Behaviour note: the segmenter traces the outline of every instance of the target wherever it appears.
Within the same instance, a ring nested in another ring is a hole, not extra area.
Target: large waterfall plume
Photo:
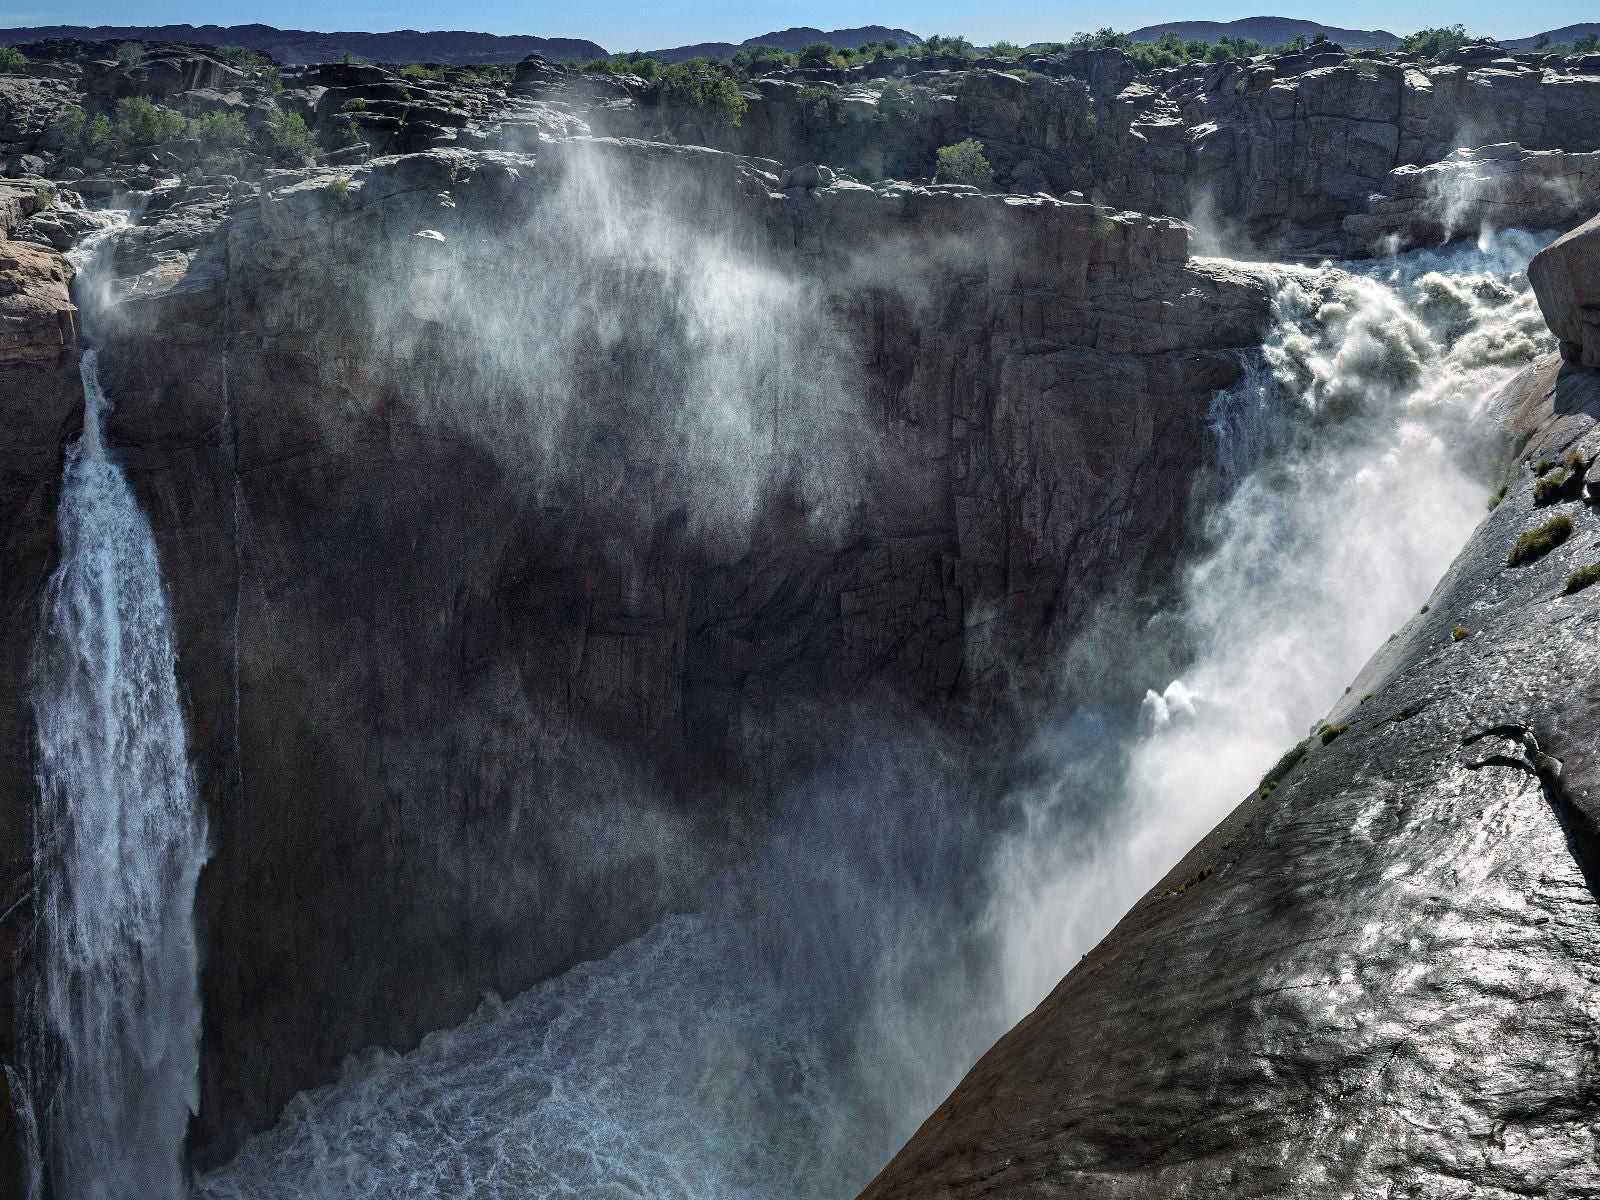
[[[175,669],[174,639],[152,530],[106,440],[108,402],[99,379],[96,349],[89,349],[80,362],[85,405],[82,437],[67,452],[58,515],[60,563],[45,587],[30,689],[37,736],[38,807],[34,819],[35,916],[32,993],[22,1004],[28,1078],[14,1081],[37,1132],[31,1186],[57,1200],[175,1200],[188,1192],[182,1150],[189,1117],[197,1109],[200,1018],[193,908],[197,878],[208,853],[205,823],[196,793]],[[94,291],[122,219],[112,219],[78,249],[76,290],[88,325],[101,305]]]
[[[1549,345],[1521,272],[1537,240],[1508,233],[1478,246],[1347,267],[1241,266],[1266,275],[1277,299],[1275,327],[1243,383],[1215,401],[1216,465],[1226,492],[1197,534],[1198,553],[1171,603],[1135,638],[1086,649],[1114,659],[1127,686],[1120,699],[1039,718],[1035,755],[1018,769],[1003,831],[979,812],[963,758],[910,724],[839,737],[832,770],[781,797],[770,853],[729,886],[726,905],[668,919],[636,941],[507,1002],[491,998],[463,1026],[431,1035],[411,1054],[374,1051],[349,1061],[339,1082],[297,1096],[277,1125],[200,1183],[201,1195],[230,1200],[414,1196],[541,1197],[615,1195],[772,1200],[840,1200],[856,1193],[996,1037],[1025,1013],[1332,702],[1370,655],[1422,602],[1483,513],[1489,486],[1471,472],[1475,422],[1497,387]]]

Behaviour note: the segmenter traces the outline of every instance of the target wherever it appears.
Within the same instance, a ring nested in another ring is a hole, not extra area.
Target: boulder
[[[15,241],[0,241],[0,365],[56,362],[76,341],[76,312],[68,293],[70,269],[59,255],[43,247]]]
[[[1600,372],[1600,215],[1561,237],[1534,257],[1527,272],[1548,328],[1560,339],[1562,357],[1569,363]]]

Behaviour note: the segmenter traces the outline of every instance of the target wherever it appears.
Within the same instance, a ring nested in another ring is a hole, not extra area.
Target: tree
[[[21,73],[25,68],[27,61],[26,57],[13,46],[0,46],[0,74],[12,74]]]
[[[1401,52],[1414,54],[1424,58],[1433,58],[1467,44],[1471,40],[1463,25],[1457,24],[1453,26],[1423,29],[1404,39],[1398,48]]]
[[[137,64],[143,57],[146,48],[142,43],[135,41],[128,41],[119,44],[116,51],[117,61],[124,66],[131,66]]]
[[[832,59],[836,52],[836,48],[829,43],[820,40],[808,43],[801,48],[798,56],[801,64],[811,60],[818,60],[827,61]]]
[[[296,113],[280,109],[263,132],[267,146],[279,161],[298,162],[316,151],[316,144],[303,118]]]
[[[965,184],[975,186],[982,190],[993,185],[993,169],[983,152],[984,148],[981,142],[971,138],[937,150],[937,180],[942,183]]]
[[[732,127],[740,124],[747,104],[736,83],[721,65],[703,58],[663,67],[656,85],[662,95],[670,104],[697,109],[721,124]]]
[[[161,108],[145,97],[125,97],[116,103],[116,135],[119,142],[126,147],[143,147],[155,145],[184,136],[188,123],[181,113],[171,109]]]

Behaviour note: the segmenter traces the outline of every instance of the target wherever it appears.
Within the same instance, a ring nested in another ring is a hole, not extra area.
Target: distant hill
[[[1128,33],[1130,40],[1153,43],[1170,30],[1184,40],[1196,39],[1216,43],[1224,36],[1254,40],[1267,47],[1283,45],[1302,34],[1309,40],[1319,34],[1349,49],[1394,50],[1402,38],[1388,31],[1347,29],[1299,19],[1266,16],[1241,19],[1229,22],[1201,21],[1180,21],[1148,26]]]
[[[607,52],[595,42],[578,39],[550,39],[526,35],[505,36],[461,31],[317,32],[277,28],[259,24],[228,26],[186,24],[158,26],[46,26],[0,29],[0,44],[13,44],[56,37],[108,40],[169,41],[206,45],[231,45],[266,52],[284,64],[338,60],[345,52],[368,60],[394,62],[424,61],[459,65],[492,62],[511,62],[536,53],[556,61],[581,60],[602,56]]]
[[[260,24],[229,26],[184,24],[157,26],[43,26],[0,29],[0,44],[13,44],[58,37],[103,41],[129,40],[237,46],[266,53],[286,64],[337,60],[345,53],[373,61],[402,62],[420,61],[459,65],[515,61],[534,53],[559,62],[605,57],[609,52],[596,42],[580,39],[545,38],[528,35],[498,35],[460,31],[320,32],[277,28]],[[664,61],[676,62],[699,56],[730,57],[744,47],[766,43],[793,52],[816,40],[851,49],[864,43],[892,39],[905,46],[922,40],[908,31],[877,26],[825,31],[805,26],[768,33],[737,43],[703,43],[650,52]]]
[[[739,50],[759,45],[771,45],[790,52],[796,52],[811,42],[824,41],[838,48],[855,48],[865,43],[893,40],[903,46],[921,43],[922,39],[906,30],[875,26],[826,31],[810,27],[797,27],[749,38],[741,43],[716,42],[695,44],[651,51],[652,56],[667,62],[678,62],[697,57],[731,58]]]
[[[1588,22],[1568,26],[1527,37],[1510,40],[1504,40],[1500,43],[1508,49],[1519,50],[1528,50],[1536,48],[1542,38],[1550,44],[1570,44],[1577,37],[1590,34],[1600,35],[1600,23]]]

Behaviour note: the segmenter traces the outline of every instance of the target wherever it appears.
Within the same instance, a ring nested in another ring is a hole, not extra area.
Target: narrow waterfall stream
[[[58,516],[61,560],[44,591],[32,682],[37,751],[35,988],[25,1003],[30,1079],[21,1082],[38,1130],[34,1186],[57,1200],[172,1200],[188,1192],[181,1152],[189,1118],[197,1105],[200,1014],[193,908],[197,878],[207,855],[205,822],[196,794],[175,670],[174,638],[152,531],[106,441],[107,401],[93,348],[81,360],[85,407],[82,437],[67,452]],[[113,220],[74,255],[80,270],[77,286],[86,324],[93,321],[99,259],[125,220]]]
[[[433,1034],[408,1055],[374,1050],[349,1061],[338,1083],[297,1096],[279,1122],[198,1186],[214,1200],[369,1197],[652,1197],[844,1200],[862,1186],[992,1041],[1028,1010],[1331,703],[1383,640],[1419,606],[1483,514],[1488,485],[1470,473],[1478,421],[1494,391],[1549,344],[1522,273],[1539,239],[1512,231],[1470,246],[1357,266],[1246,267],[1270,277],[1277,324],[1242,384],[1217,398],[1212,419],[1228,493],[1211,512],[1177,604],[1146,631],[1188,664],[1179,681],[1155,675],[1144,647],[1124,647],[1128,701],[1118,712],[1076,711],[1042,722],[1035,752],[1045,784],[1012,796],[1010,829],[1000,838],[975,825],[956,776],[866,748],[841,749],[840,771],[786,808],[773,853],[723,911],[671,918],[601,961],[584,964],[509,1001],[491,998],[462,1026]]]

